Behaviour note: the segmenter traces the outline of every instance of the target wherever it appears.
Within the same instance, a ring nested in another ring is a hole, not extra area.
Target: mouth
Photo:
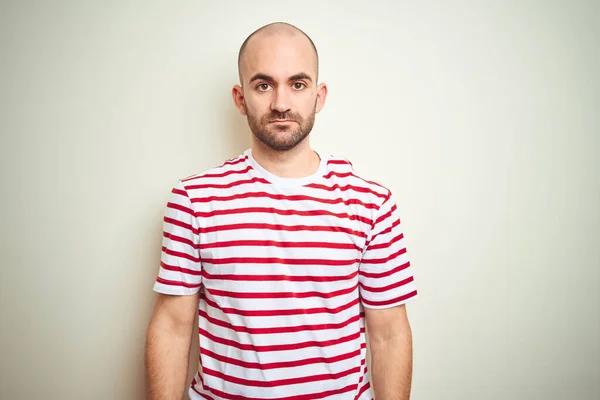
[[[289,124],[297,121],[291,120],[273,120],[268,123],[279,124]]]

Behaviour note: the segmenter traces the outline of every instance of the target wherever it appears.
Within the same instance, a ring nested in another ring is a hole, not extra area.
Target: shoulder
[[[380,204],[387,200],[391,195],[391,191],[385,186],[379,182],[368,177],[356,170],[351,160],[345,157],[337,155],[328,155],[328,177],[337,180],[340,185],[346,185],[351,186],[364,192],[369,193],[373,196],[379,199]]]
[[[244,153],[236,157],[229,159],[218,165],[192,175],[180,178],[178,183],[185,188],[191,188],[200,183],[210,183],[210,181],[220,181],[228,176],[248,172],[248,166],[246,162],[248,159],[248,155]]]

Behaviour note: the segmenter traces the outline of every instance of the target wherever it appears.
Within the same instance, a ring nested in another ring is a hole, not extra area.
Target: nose
[[[286,85],[280,85],[277,89],[273,91],[273,97],[271,107],[271,109],[282,113],[291,110],[290,98],[287,89]]]

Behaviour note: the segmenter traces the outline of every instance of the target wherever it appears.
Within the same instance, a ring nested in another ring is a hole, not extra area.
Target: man
[[[403,234],[396,206],[388,189],[358,176],[347,159],[313,151],[308,141],[316,114],[324,107],[328,86],[318,82],[318,54],[311,39],[296,27],[279,22],[256,30],[241,46],[238,62],[240,81],[232,90],[235,105],[246,118],[253,134],[251,149],[213,169],[178,181],[166,206],[161,264],[154,290],[159,293],[156,308],[148,330],[146,357],[149,399],[180,399],[184,394],[194,316],[199,314],[200,368],[189,389],[191,399],[373,399],[374,392],[378,400],[409,399],[412,371],[412,338],[404,304],[418,294],[405,250]],[[368,382],[365,325],[369,332],[373,385]]]

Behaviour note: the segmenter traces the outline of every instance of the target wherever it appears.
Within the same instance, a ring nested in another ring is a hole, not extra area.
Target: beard
[[[310,133],[313,127],[315,119],[316,101],[315,106],[307,118],[303,118],[300,114],[289,112],[280,112],[273,110],[259,118],[255,115],[247,114],[247,118],[250,129],[256,138],[272,150],[279,151],[287,151],[292,149],[302,142]],[[269,123],[275,120],[290,120],[295,123],[280,125]]]

